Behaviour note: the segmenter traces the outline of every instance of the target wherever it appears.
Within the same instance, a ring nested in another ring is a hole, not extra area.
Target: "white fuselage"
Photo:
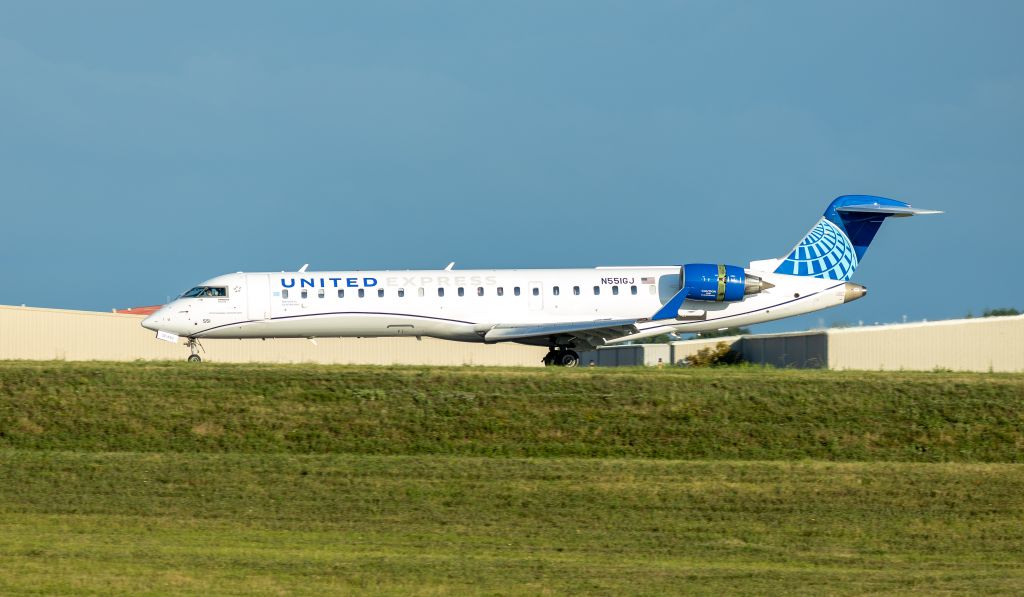
[[[680,266],[575,269],[471,270],[239,273],[218,276],[201,284],[223,294],[178,297],[142,322],[145,327],[192,338],[248,338],[426,336],[452,340],[483,342],[485,333],[496,325],[539,324],[635,319],[639,333],[618,340],[634,340],[671,332],[695,332],[747,325],[811,312],[843,303],[847,285],[840,281],[753,271],[773,287],[735,302],[686,301],[675,319],[648,321],[680,288]]]

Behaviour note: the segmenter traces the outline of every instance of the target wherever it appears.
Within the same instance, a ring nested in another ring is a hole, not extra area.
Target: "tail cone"
[[[863,297],[867,294],[867,288],[859,284],[852,283],[848,283],[844,284],[844,303],[848,303]]]

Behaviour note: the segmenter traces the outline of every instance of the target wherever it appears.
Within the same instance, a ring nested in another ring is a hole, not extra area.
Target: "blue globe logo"
[[[838,226],[823,217],[800,242],[776,270],[776,273],[840,280],[849,280],[857,266],[857,258],[853,247],[847,236]]]

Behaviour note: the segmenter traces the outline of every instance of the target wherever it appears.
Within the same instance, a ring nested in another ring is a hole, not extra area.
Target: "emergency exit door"
[[[269,276],[266,274],[246,274],[246,290],[248,305],[247,318],[253,321],[266,320],[271,318],[270,309],[270,299]]]

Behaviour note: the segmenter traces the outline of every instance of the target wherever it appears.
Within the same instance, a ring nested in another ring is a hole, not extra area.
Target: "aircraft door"
[[[270,300],[269,277],[265,274],[246,274],[246,288],[248,299],[248,320],[257,321],[270,319]]]
[[[530,282],[528,286],[528,292],[529,310],[543,310],[543,282]]]

